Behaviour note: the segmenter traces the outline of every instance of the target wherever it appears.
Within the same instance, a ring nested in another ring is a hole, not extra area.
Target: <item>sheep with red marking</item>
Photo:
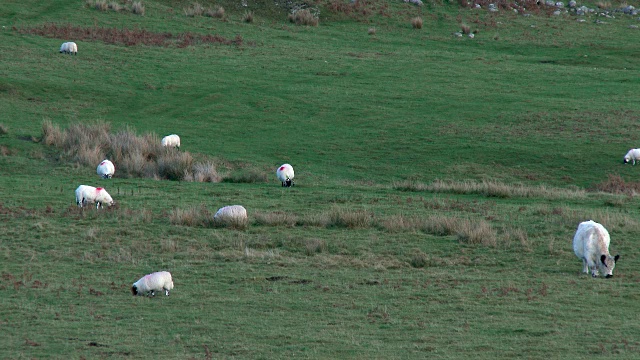
[[[171,134],[164,137],[161,141],[161,145],[164,147],[174,147],[179,149],[180,147],[180,138],[179,136],[175,134]]]
[[[166,296],[169,296],[169,292],[174,288],[171,273],[166,271],[159,272],[155,272],[144,276],[132,285],[131,291],[134,296],[138,295],[155,296],[155,292],[164,291]]]
[[[78,47],[77,49],[77,44],[74,42],[66,42],[62,44],[60,48],[60,53],[64,53],[77,55]]]
[[[294,186],[294,181],[293,183],[294,175],[294,171],[293,167],[289,164],[283,164],[277,169],[276,174],[278,178],[281,182],[282,183],[282,187],[289,187]]]
[[[104,188],[84,185],[80,185],[75,191],[76,199],[76,203],[79,207],[83,207],[90,203],[95,203],[97,209],[103,206],[104,203],[110,206],[114,205],[115,203],[112,198]]]
[[[573,246],[574,252],[578,258],[582,259],[583,263],[583,272],[590,273],[594,277],[598,277],[598,271],[607,278],[613,277],[613,270],[620,255],[613,257],[609,254],[610,235],[603,225],[591,220],[580,223],[573,239]]]
[[[105,159],[98,165],[97,170],[97,174],[103,178],[106,179],[111,179],[114,174],[115,170],[115,168],[113,164],[110,160]]]
[[[640,149],[630,149],[623,159],[623,163],[626,164],[630,162],[634,165],[636,164],[636,160],[640,160]]]

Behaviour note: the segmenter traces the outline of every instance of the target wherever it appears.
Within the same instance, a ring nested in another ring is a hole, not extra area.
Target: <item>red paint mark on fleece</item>
[[[100,167],[101,166],[105,164],[105,161],[104,161],[100,163]]]
[[[282,171],[283,171],[287,168],[285,166],[281,166],[279,170]]]
[[[100,187],[98,187],[97,189],[96,187],[96,192],[98,192],[104,189]]]

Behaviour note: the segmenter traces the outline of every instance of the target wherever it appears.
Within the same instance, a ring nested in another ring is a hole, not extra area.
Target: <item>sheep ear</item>
[[[614,262],[617,262],[619,260],[620,256],[618,253],[614,258]]]
[[[603,263],[606,268],[607,266],[605,261],[606,259],[606,255],[602,254],[604,255],[601,255],[601,259],[600,257],[602,263]]]

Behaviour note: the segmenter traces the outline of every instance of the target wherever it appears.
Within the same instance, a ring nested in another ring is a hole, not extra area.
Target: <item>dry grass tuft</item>
[[[158,175],[162,178],[173,180],[182,180],[186,174],[192,173],[193,159],[189,152],[183,152],[171,151],[174,149],[166,149],[165,153],[160,156],[157,160],[158,170]]]
[[[368,35],[376,35],[376,28],[374,27],[370,27],[368,30]]]
[[[136,1],[132,3],[132,5],[131,10],[134,14],[144,16],[145,14],[145,7],[141,1]]]
[[[416,250],[416,251],[412,256],[409,262],[412,267],[417,268],[424,268],[428,263],[429,258],[428,257],[425,253],[419,250]]]
[[[108,7],[109,9],[117,12],[123,10],[123,8],[119,3],[115,2],[110,2],[108,5]]]
[[[581,199],[586,198],[587,194],[584,190],[576,188],[574,189],[550,188],[543,185],[533,186],[529,186],[521,184],[515,184],[511,185],[489,180],[485,180],[481,182],[469,181],[450,181],[436,180],[429,184],[419,183],[412,181],[397,182],[393,184],[394,189],[405,191],[425,191],[437,193],[472,194],[482,195],[488,197],[510,198],[511,197],[536,198],[542,198],[554,200],[561,199]]]
[[[365,210],[356,210],[334,207],[329,213],[329,219],[328,226],[332,227],[349,228],[353,229],[358,228],[367,228],[371,226],[373,222],[373,213]]]
[[[415,17],[411,19],[411,24],[414,29],[422,29],[423,25],[423,21],[422,18],[418,17]]]
[[[399,232],[416,231],[420,229],[422,222],[419,218],[415,217],[406,217],[402,215],[390,215],[378,220],[378,227],[386,231],[391,232]]]
[[[320,20],[312,14],[308,9],[302,9],[288,15],[288,20],[293,23],[297,25],[317,26]]]
[[[472,244],[480,244],[495,247],[497,244],[497,233],[489,223],[483,220],[477,220],[475,221],[463,221],[459,223],[456,232],[459,241],[463,243]]]
[[[242,21],[248,23],[253,23],[254,21],[254,13],[251,11],[247,11],[243,14],[242,19]]]
[[[309,256],[313,256],[313,255],[321,253],[326,252],[327,248],[326,242],[324,240],[320,239],[313,238],[311,239],[304,239],[305,254]]]
[[[221,6],[216,6],[213,8],[209,8],[205,13],[206,16],[216,18],[220,18],[220,19],[224,18],[225,14],[225,9]]]
[[[221,178],[217,172],[213,161],[204,159],[204,162],[195,164],[192,155],[188,152],[165,148],[161,146],[159,137],[155,134],[147,134],[140,136],[130,129],[124,129],[114,134],[110,132],[110,124],[98,122],[94,123],[73,123],[65,131],[53,124],[48,120],[44,120],[42,126],[42,141],[47,145],[61,149],[61,158],[83,165],[93,167],[107,157],[116,164],[118,170],[115,175],[119,177],[142,177],[160,179],[219,182]]]
[[[184,12],[186,16],[190,17],[201,16],[205,13],[205,9],[200,3],[196,2],[189,7],[184,9]]]
[[[193,167],[193,173],[189,173],[188,176],[185,176],[185,180],[193,181],[198,182],[209,182],[216,183],[221,181],[222,179],[221,175],[218,172],[215,163],[211,162],[207,162],[203,163],[196,163]],[[190,179],[187,177],[190,176]]]
[[[9,130],[9,129],[6,125],[2,124],[0,124],[0,135],[3,135],[8,134]]]
[[[595,185],[595,190],[598,191],[615,194],[623,194],[632,196],[640,193],[640,182],[626,182],[621,176],[616,174],[617,175],[608,175],[608,179],[602,182]]]
[[[611,9],[612,6],[610,1],[598,1],[597,3],[596,1],[596,5],[599,9],[608,10],[606,9]]]
[[[298,219],[296,215],[287,212],[278,211],[269,213],[256,212],[254,216],[256,225],[273,226],[281,226],[292,227],[298,224]]]
[[[462,24],[461,27],[461,32],[466,35],[470,34],[471,32],[471,30],[469,26],[465,24]]]
[[[108,10],[108,6],[106,1],[104,0],[96,0],[93,5],[95,9],[100,11],[104,11]]]
[[[211,213],[203,206],[199,207],[193,207],[185,209],[181,209],[177,208],[171,210],[169,214],[169,220],[171,224],[176,225],[190,226],[194,227],[199,226],[207,226],[207,219],[211,218]]]

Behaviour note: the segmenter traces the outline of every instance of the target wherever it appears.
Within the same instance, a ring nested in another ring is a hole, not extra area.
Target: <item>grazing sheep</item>
[[[66,42],[62,44],[60,48],[60,53],[65,53],[77,55],[77,44],[74,42]]]
[[[248,222],[248,218],[246,209],[240,205],[232,205],[220,208],[214,215],[214,223],[221,225],[231,226],[242,227],[246,226]]]
[[[115,205],[112,198],[104,188],[98,187],[99,188],[84,185],[80,185],[75,192],[77,206],[82,207],[89,203],[96,203],[96,209],[100,208],[105,203],[109,206]]]
[[[294,178],[294,171],[293,167],[289,164],[283,164],[277,169],[276,174],[278,178],[281,182],[282,183],[282,187],[289,187],[294,186],[293,180]]]
[[[165,270],[160,272],[155,272],[144,276],[133,284],[131,289],[132,295],[140,295],[155,296],[156,291],[164,291],[166,296],[169,296],[169,293],[174,287],[171,274]]]
[[[111,179],[114,174],[115,170],[115,168],[112,162],[106,159],[105,159],[98,165],[97,170],[97,174],[103,178],[106,179]]]
[[[174,134],[166,136],[161,140],[161,145],[164,147],[174,147],[179,149],[180,147],[180,138],[177,134]]]
[[[636,164],[636,160],[640,160],[640,149],[630,149],[627,154],[624,156],[623,161],[624,164],[628,163],[631,161],[634,166]]]
[[[598,277],[598,270],[607,278],[613,277],[613,268],[621,255],[611,256],[609,253],[610,236],[607,230],[599,223],[590,220],[580,223],[573,240],[573,246],[574,252],[578,258],[582,259],[583,263],[583,272],[588,273],[590,271],[593,277]]]

